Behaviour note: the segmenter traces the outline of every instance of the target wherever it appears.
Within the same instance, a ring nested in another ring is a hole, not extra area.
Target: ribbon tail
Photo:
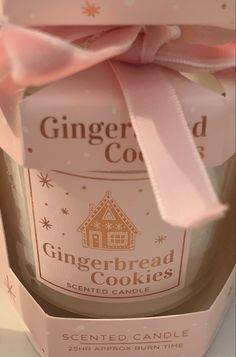
[[[205,168],[196,148],[181,106],[173,87],[165,76],[165,72],[159,67],[154,65],[133,66],[112,61],[112,66],[121,86],[128,108],[132,124],[145,160],[153,190],[162,218],[171,225],[187,228],[197,226],[205,222],[221,217],[227,208],[219,202],[209,179]]]

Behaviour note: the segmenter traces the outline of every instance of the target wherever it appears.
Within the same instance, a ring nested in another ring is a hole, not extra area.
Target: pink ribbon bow
[[[84,70],[101,62],[111,59],[110,63],[119,82],[127,105],[131,121],[144,157],[153,190],[162,218],[172,225],[183,227],[195,226],[205,221],[217,218],[223,215],[226,207],[219,202],[210,182],[203,163],[197,151],[179,100],[169,79],[172,72],[164,68],[168,68],[177,71],[193,72],[200,71],[210,72],[229,71],[234,67],[234,47],[233,43],[214,45],[223,33],[221,29],[212,31],[188,27],[169,26],[91,27],[56,27],[36,29],[27,29],[5,24],[0,33],[0,86],[8,98],[14,98],[15,106],[22,90],[29,86],[43,85]],[[198,37],[205,43],[199,44]]]

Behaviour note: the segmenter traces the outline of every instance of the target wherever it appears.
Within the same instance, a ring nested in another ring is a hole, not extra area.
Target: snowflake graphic
[[[99,222],[94,222],[94,224],[93,224],[95,228],[95,229],[99,229],[101,227],[101,223]]]
[[[49,189],[53,187],[54,187],[51,182],[53,181],[49,178],[48,174],[44,175],[41,171],[39,176],[38,174],[37,177],[41,180],[39,181],[42,185],[42,187],[47,187]]]
[[[12,298],[15,300],[16,297],[13,291],[13,285],[11,284],[8,276],[6,276],[6,279],[5,284],[7,288],[7,292],[10,296]]]
[[[69,215],[69,210],[66,208],[62,208],[61,210],[62,214],[67,215]]]
[[[99,14],[100,14],[101,7],[100,6],[96,6],[95,3],[94,3],[87,1],[85,6],[83,8],[82,6],[83,14],[84,14],[88,16],[89,17],[94,17]]]
[[[161,244],[164,243],[167,238],[167,236],[161,235],[159,235],[158,238],[155,239],[155,243]]]
[[[50,223],[50,219],[49,221],[45,216],[42,220],[41,218],[40,224],[41,223],[43,228],[47,228],[45,229],[48,230],[52,228],[52,224]]]
[[[113,224],[111,223],[106,223],[105,227],[106,227],[107,230],[109,230],[113,228]]]
[[[117,223],[115,226],[115,227],[117,230],[121,230],[123,228],[123,224],[121,223]]]

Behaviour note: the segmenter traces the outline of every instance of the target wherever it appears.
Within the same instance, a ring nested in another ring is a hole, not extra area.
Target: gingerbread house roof
[[[123,211],[119,206],[114,200],[112,196],[110,191],[107,191],[106,194],[103,199],[99,202],[97,206],[95,206],[88,218],[84,221],[78,229],[80,232],[84,231],[91,222],[108,203],[109,203],[114,210],[115,210],[122,220],[126,225],[132,232],[137,234],[138,232],[137,228],[135,226]]]

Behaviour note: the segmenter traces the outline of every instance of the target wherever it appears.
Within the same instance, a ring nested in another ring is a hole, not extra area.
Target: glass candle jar
[[[146,172],[81,172],[43,171],[32,169],[24,169],[1,151],[0,162],[1,173],[0,184],[1,207],[6,233],[11,265],[21,280],[30,291],[52,304],[67,311],[84,316],[104,318],[137,317],[155,315],[176,307],[197,293],[210,280],[214,265],[214,257],[217,245],[217,233],[219,226],[223,227],[225,223],[224,219],[191,231],[169,226],[160,217]],[[232,158],[219,167],[208,168],[208,172],[214,186],[223,202],[228,202],[233,182],[233,160]]]

